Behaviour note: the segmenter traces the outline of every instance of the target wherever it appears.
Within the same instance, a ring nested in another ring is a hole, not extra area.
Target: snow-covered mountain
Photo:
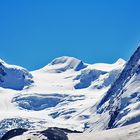
[[[23,68],[7,64],[3,61],[1,66],[6,74],[1,75],[5,78],[5,86],[0,85],[0,100],[1,98],[0,107],[0,132],[1,136],[7,131],[14,128],[37,129],[45,129],[48,127],[56,127],[79,131],[84,131],[87,127],[87,122],[93,113],[89,109],[107,92],[110,87],[119,76],[121,72],[125,65],[125,60],[120,59],[113,64],[105,64],[101,63],[97,64],[86,64],[80,60],[72,57],[68,57],[64,56],[64,57],[57,58],[49,64],[41,69],[35,71],[29,72]]]
[[[87,65],[80,60],[72,57],[64,56],[62,57],[60,57],[55,59],[49,64],[43,68],[45,70],[46,68],[46,71],[54,72],[59,73],[64,72],[68,70],[72,69],[76,71],[78,71],[86,67]]]
[[[130,59],[121,73],[119,77],[114,83],[103,97],[96,105],[92,107],[91,112],[94,112],[92,121],[89,123],[90,131],[102,129],[109,129],[111,128],[124,126],[130,124],[136,123],[140,121],[140,73],[140,47],[137,48],[137,49]]]
[[[0,100],[1,98],[0,107],[0,136],[4,135],[9,130],[16,128],[28,129],[31,131],[26,131],[23,135],[12,138],[14,140],[21,138],[24,139],[28,138],[41,140],[46,139],[50,140],[48,135],[44,137],[41,132],[45,130],[49,127],[56,128],[54,127],[60,128],[65,132],[66,129],[69,137],[62,135],[67,139],[74,140],[83,139],[92,140],[93,136],[96,139],[116,139],[114,140],[123,139],[129,139],[134,140],[139,139],[140,124],[139,126],[140,118],[140,48],[139,46],[127,63],[122,59],[120,59],[113,64],[105,64],[101,63],[95,64],[87,64],[82,61],[75,58],[66,56],[57,58],[44,67],[38,70],[30,72],[20,67],[9,65],[2,61],[0,67],[1,81],[4,85],[0,84]],[[54,131],[51,133],[58,135]],[[13,75],[13,69],[16,71]],[[59,139],[56,135],[56,140]],[[113,129],[111,130],[105,130],[107,129]],[[82,134],[78,133],[82,132]],[[94,132],[99,131],[101,132]]]
[[[33,82],[32,79],[32,75],[25,69],[21,67],[13,65],[10,65],[6,63],[2,60],[0,58],[0,87],[13,89],[18,90],[20,90],[24,88],[29,86]]]

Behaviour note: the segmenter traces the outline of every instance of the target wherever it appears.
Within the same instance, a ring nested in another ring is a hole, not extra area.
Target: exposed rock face
[[[47,130],[41,131],[34,130],[32,131],[27,131],[29,130],[18,128],[20,129],[14,129],[7,132],[1,139],[2,140],[10,140],[12,137],[12,140],[22,139],[23,140],[36,140],[34,139],[41,140],[68,140],[68,138],[65,132],[58,128],[48,128]]]
[[[24,132],[29,131],[27,129],[17,128],[19,129],[14,129],[7,132],[1,139],[2,140],[8,140],[12,138],[23,134]]]

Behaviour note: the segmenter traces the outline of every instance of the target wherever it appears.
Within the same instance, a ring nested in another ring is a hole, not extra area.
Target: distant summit
[[[50,64],[47,65],[47,69],[48,67],[50,71],[51,69],[52,71],[60,73],[65,71],[68,70],[72,69],[76,71],[78,71],[86,67],[87,65],[80,60],[76,58],[72,57],[64,56],[57,58],[53,60]],[[44,70],[46,68],[45,66]]]
[[[62,57],[55,58],[54,60],[42,69],[44,71],[56,73],[60,73],[64,72],[68,70],[81,71],[83,69],[87,68],[87,67],[92,69],[96,69],[105,71],[109,71],[115,69],[113,68],[118,69],[116,68],[120,69],[120,67],[126,63],[126,61],[120,58],[114,63],[112,64],[101,63],[89,64],[83,62],[83,61],[73,57],[66,56],[62,56]]]
[[[116,61],[116,63],[122,65],[120,64],[125,64],[126,62],[124,59],[120,58]]]

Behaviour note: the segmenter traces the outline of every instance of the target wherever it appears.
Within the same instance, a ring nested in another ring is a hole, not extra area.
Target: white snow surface
[[[139,140],[140,138],[140,123],[135,123],[137,124],[129,125],[124,127],[118,128],[107,130],[96,132],[86,133],[88,132],[80,133],[74,133],[68,134],[68,139],[71,140]],[[35,140],[45,140],[43,139],[47,140],[48,138],[40,134],[29,131],[24,133],[22,134],[24,135],[17,136],[10,139],[11,140],[28,140],[26,139]]]
[[[126,126],[119,128],[118,128],[107,130],[96,132],[87,133],[75,134],[69,134],[69,140],[139,140],[140,138],[140,123],[136,123],[136,124]],[[16,140],[15,138],[14,140]]]
[[[0,107],[0,134],[3,134],[5,130],[8,130],[19,127],[23,127],[24,128],[28,126],[28,128],[44,129],[47,127],[55,127],[66,128],[83,132],[88,126],[86,125],[89,120],[92,113],[89,109],[105,94],[113,82],[117,79],[123,68],[125,64],[125,60],[119,59],[115,64],[101,64],[103,63],[95,64],[86,64],[80,60],[72,57],[61,57],[54,60],[49,64],[43,68],[35,71],[29,72],[26,71],[31,77],[32,82],[31,85],[26,85],[26,88],[14,90],[10,86],[10,84],[13,85],[13,81],[9,81],[9,87],[7,88],[0,87],[0,100],[1,98]],[[17,67],[18,66],[9,65],[4,62],[3,61],[5,69],[11,68],[8,70],[18,69],[19,73],[23,71],[23,68]],[[19,86],[19,83],[14,82],[14,86]],[[10,75],[12,71],[8,71],[9,75]],[[11,78],[11,79],[15,80],[15,77]]]
[[[32,81],[33,83],[32,79],[32,75],[25,69],[21,67],[13,65],[10,65],[6,63],[2,60],[0,58],[0,87],[13,89],[17,90],[21,90],[25,88],[30,85],[31,85]]]
[[[97,131],[105,129],[109,129],[123,126],[135,123],[140,122],[140,73],[140,47],[138,47],[138,48],[127,63],[125,67],[120,75],[104,96],[91,108],[89,110],[94,113],[93,114],[87,123],[89,127],[87,131],[89,132],[93,131]]]

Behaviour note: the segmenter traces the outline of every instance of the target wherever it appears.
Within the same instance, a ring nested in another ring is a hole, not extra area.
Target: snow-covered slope
[[[117,59],[119,60],[115,63],[111,65],[109,64],[97,64],[89,65],[83,70],[81,70],[80,74],[78,74],[74,80],[77,81],[77,82],[74,87],[77,89],[87,88],[87,87],[91,86],[93,90],[94,89],[101,89],[109,86],[112,85],[117,78],[121,71],[122,65],[126,64],[125,63],[125,61],[121,59]]]
[[[87,139],[87,140],[98,139],[102,140],[109,139],[119,140],[120,139],[126,139],[135,140],[140,139],[138,134],[140,130],[140,79],[140,48],[139,46],[135,52],[126,64],[124,60],[120,59],[113,64],[105,64],[101,63],[95,64],[87,64],[75,58],[66,56],[57,58],[44,67],[38,70],[30,72],[20,67],[7,64],[1,60],[0,63],[0,100],[1,98],[0,107],[0,137],[9,130],[15,128],[22,128],[31,130],[21,137],[13,138],[14,139],[23,138],[21,139],[28,138],[35,139],[34,135],[30,133],[33,129],[38,129],[37,134],[43,129],[50,127],[56,127],[66,129],[73,131],[84,132],[83,134],[68,134],[70,140]],[[41,136],[45,139],[48,137]],[[113,130],[106,130],[114,128]],[[37,137],[38,140],[42,138]],[[106,131],[100,131],[105,129]],[[126,127],[119,128],[123,126]]]
[[[54,60],[49,64],[43,68],[35,71],[30,72],[29,74],[34,82],[29,87],[19,91],[15,90],[0,88],[0,99],[2,99],[0,103],[0,112],[1,110],[0,119],[0,134],[3,135],[7,130],[19,127],[22,128],[35,129],[44,129],[47,127],[56,127],[67,128],[71,130],[84,131],[87,126],[86,122],[87,122],[92,114],[92,112],[87,108],[91,108],[99,99],[99,98],[105,94],[109,88],[117,78],[125,65],[125,61],[120,59],[114,64],[86,64],[79,60],[75,58],[69,57],[62,57]],[[14,84],[16,87],[16,82]]]
[[[25,69],[21,67],[13,65],[10,65],[6,63],[2,60],[0,58],[0,87],[13,89],[17,90],[21,90],[26,87],[30,85],[33,81],[32,80],[32,75]]]
[[[136,123],[136,124],[131,125],[119,128],[118,128],[107,130],[96,132],[87,133],[75,134],[69,134],[69,136],[68,134],[69,140],[139,140],[140,138],[140,123]]]
[[[76,71],[78,71],[86,67],[87,65],[80,60],[72,57],[64,56],[62,57],[60,57],[55,59],[49,64],[43,68],[45,70],[51,72],[55,72],[59,73],[64,72],[70,69],[72,69]]]
[[[89,123],[90,127],[90,131],[101,129],[106,129],[123,126],[126,125],[139,122],[140,120],[140,72],[140,47],[138,47],[138,48],[127,63],[125,67],[119,77],[104,96],[91,110],[93,112],[93,118],[91,122]]]
[[[103,131],[87,133],[88,132],[82,133],[68,133],[68,135],[64,134],[66,133],[64,129],[64,132],[59,129],[54,128],[50,128],[44,131],[39,130],[35,130],[29,131],[25,129],[15,129],[10,131],[5,134],[1,140],[8,140],[9,137],[10,139],[11,140],[28,140],[26,139],[35,140],[67,140],[67,136],[68,138],[68,140],[139,140],[140,138],[140,123],[136,123],[136,124],[131,125],[119,128],[112,129]]]
[[[116,79],[121,71],[125,63],[125,61],[121,59],[119,59],[116,63],[112,64],[105,64],[101,63],[97,64],[90,65],[92,64],[86,64],[82,62],[82,61],[75,58],[69,57],[60,57],[62,58],[57,58],[54,60],[49,64],[43,68],[39,70],[31,72],[34,78],[33,80],[35,81],[33,88],[33,89],[47,91],[54,91],[52,92],[61,91],[70,91],[77,89],[83,89],[87,88],[92,89],[97,89],[110,86]],[[77,66],[81,65],[79,66],[81,66],[79,70],[77,70]],[[60,72],[60,69],[65,69],[63,68],[68,68],[64,70]],[[68,61],[63,61],[66,59]]]

